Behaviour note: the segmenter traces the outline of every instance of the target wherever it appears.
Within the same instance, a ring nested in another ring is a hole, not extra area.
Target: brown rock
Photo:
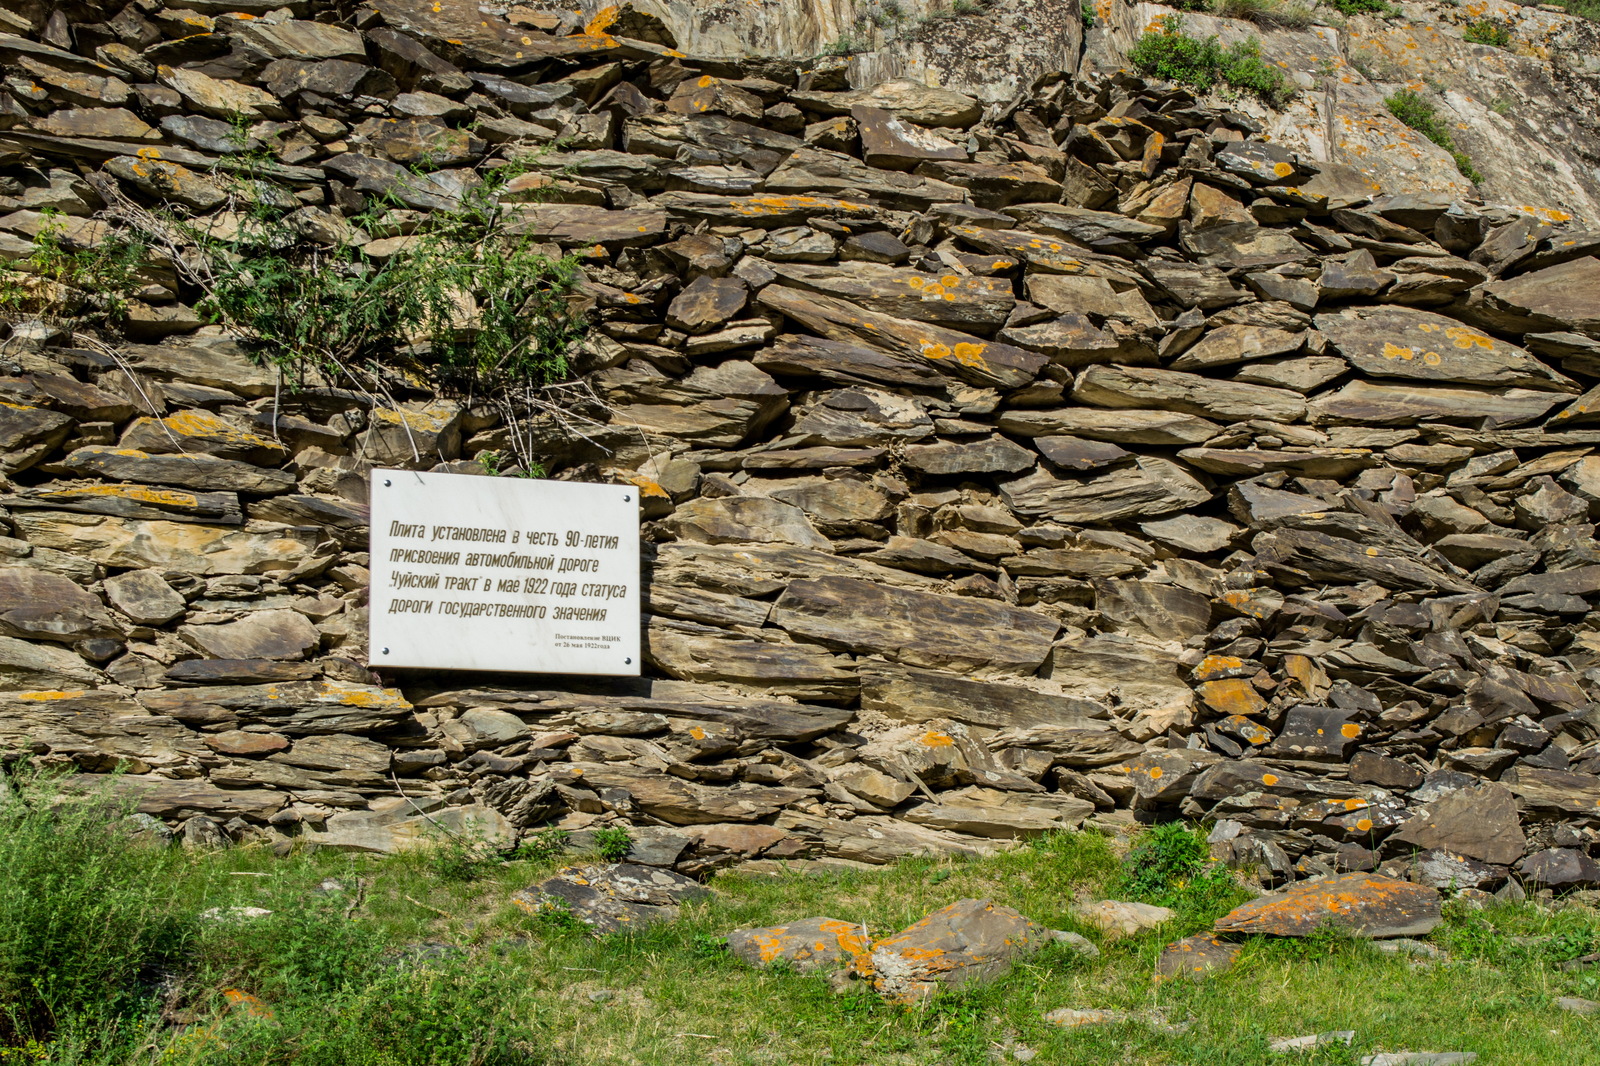
[[[269,755],[287,750],[291,742],[281,734],[248,732],[240,730],[228,730],[223,732],[207,735],[204,742],[207,747],[219,754],[238,757],[252,757]]]
[[[944,596],[884,586],[853,578],[828,577],[796,581],[789,585],[772,610],[772,623],[802,638],[864,654],[878,654],[905,665],[949,669],[986,675],[1035,672],[1048,653],[1060,624],[1040,614],[970,597]]]
[[[1216,973],[1221,973],[1231,969],[1242,949],[1241,945],[1225,942],[1210,934],[1197,934],[1174,942],[1163,947],[1156,964],[1157,979],[1181,978],[1198,981]]]
[[[895,1002],[914,1002],[928,997],[941,989],[955,989],[986,983],[1008,971],[1013,961],[1050,943],[1049,931],[1014,910],[986,900],[967,899],[943,907],[894,936],[874,942],[870,952],[856,957],[853,967],[856,977],[871,981],[876,992]]]
[[[823,917],[771,927],[739,930],[729,934],[725,939],[731,953],[749,965],[765,968],[781,961],[801,973],[836,970],[853,964],[857,958],[869,950],[870,940],[864,926]]]
[[[1294,937],[1307,936],[1330,925],[1359,938],[1418,937],[1432,931],[1441,921],[1441,900],[1436,890],[1376,874],[1350,873],[1297,884],[1242,905],[1218,921],[1214,930],[1219,933],[1263,934]]]
[[[1412,845],[1421,849],[1441,849],[1493,864],[1508,865],[1520,859],[1526,850],[1526,840],[1520,825],[1515,797],[1503,786],[1490,781],[1476,786],[1456,790],[1428,803],[1425,809],[1411,818],[1388,839],[1392,842]]]
[[[66,643],[99,638],[120,638],[121,634],[100,599],[65,577],[26,567],[0,567],[0,631],[9,636]]]

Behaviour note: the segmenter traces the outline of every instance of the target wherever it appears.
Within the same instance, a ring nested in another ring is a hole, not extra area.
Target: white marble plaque
[[[370,665],[383,667],[633,676],[640,674],[639,525],[638,490],[633,487],[381,469],[371,471]]]

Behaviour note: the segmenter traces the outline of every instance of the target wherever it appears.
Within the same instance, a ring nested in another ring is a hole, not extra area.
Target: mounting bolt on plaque
[[[381,654],[386,655],[390,654],[390,649],[386,647],[381,650]]]

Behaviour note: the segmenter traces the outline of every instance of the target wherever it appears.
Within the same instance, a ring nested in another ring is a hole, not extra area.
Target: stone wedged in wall
[[[91,336],[13,314],[0,359],[0,739],[8,755],[103,774],[153,818],[215,818],[232,838],[388,852],[450,827],[507,842],[557,826],[581,846],[606,825],[632,826],[635,860],[700,876],[747,861],[984,854],[1040,832],[1177,815],[1215,820],[1215,853],[1269,882],[1372,868],[1446,888],[1583,877],[1600,848],[1599,432],[1591,413],[1600,370],[1600,241],[1583,223],[1420,184],[1387,186],[1248,116],[1127,74],[1030,76],[1002,96],[913,82],[849,83],[840,64],[692,57],[667,11],[576,21],[378,0],[347,21],[315,2],[249,19],[199,3],[203,48],[134,10],[115,24],[39,17],[0,42],[0,256],[24,266],[47,222],[77,247],[105,239],[107,198],[205,208],[211,163],[231,147],[215,113],[243,107],[310,240],[329,242],[410,164],[432,169],[371,255],[461,194],[478,163],[560,141],[507,191],[520,232],[579,259],[590,332],[574,362],[595,397],[586,434],[535,412],[518,424],[554,478],[630,482],[644,494],[645,678],[373,675],[366,662],[366,471],[376,464],[485,474],[514,431],[496,412],[394,373],[389,401],[316,380],[295,391],[193,308],[198,294],[155,257],[123,323]],[[155,183],[139,151],[185,168]]]

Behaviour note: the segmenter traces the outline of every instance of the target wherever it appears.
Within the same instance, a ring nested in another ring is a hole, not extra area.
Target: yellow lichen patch
[[[628,478],[629,482],[639,488],[642,496],[670,499],[670,495],[655,481],[644,475],[639,475]]]
[[[955,745],[954,739],[947,734],[931,729],[922,736],[921,741],[927,747],[947,747]]]
[[[1262,775],[1261,781],[1263,785],[1270,787],[1278,783],[1279,778],[1275,774],[1267,773]]]
[[[60,493],[66,497],[105,496],[129,499],[161,506],[181,506],[194,507],[198,502],[197,497],[190,493],[132,485],[96,485],[71,488]]]
[[[617,5],[609,5],[600,9],[583,28],[583,35],[591,37],[598,37],[607,36],[606,31],[617,22],[621,15],[621,7]]]
[[[987,363],[982,354],[988,346],[983,343],[964,342],[956,344],[953,348],[953,353],[957,361],[964,366],[987,369]]]
[[[63,700],[76,698],[85,695],[85,690],[37,690],[17,693],[15,698],[22,700],[43,702]]]
[[[1452,326],[1444,331],[1446,336],[1454,343],[1457,348],[1465,350],[1476,346],[1490,351],[1494,350],[1494,343],[1491,338],[1475,330],[1461,326]]]
[[[1361,731],[1360,726],[1354,723],[1348,723],[1341,727],[1341,734],[1347,738],[1353,738],[1358,737]]]

